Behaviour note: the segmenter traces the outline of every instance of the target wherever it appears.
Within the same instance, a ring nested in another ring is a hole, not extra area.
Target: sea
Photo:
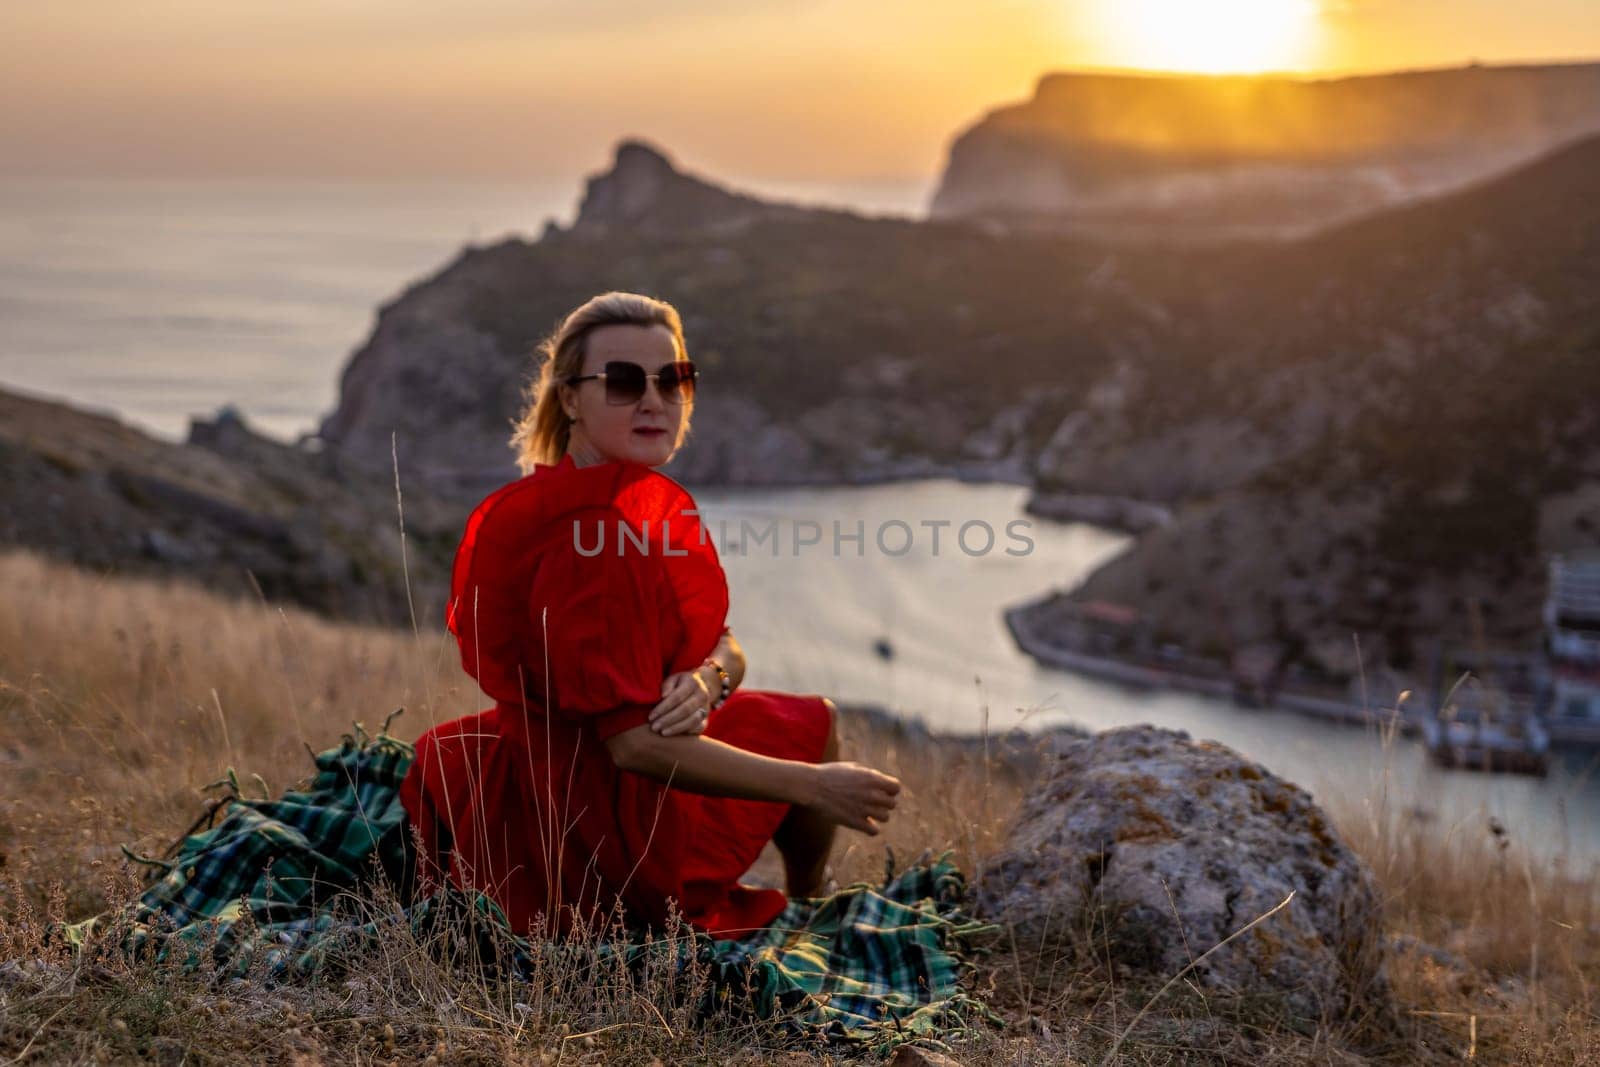
[[[708,521],[730,530],[807,527],[822,534],[816,543],[781,537],[756,545],[731,533],[723,551],[732,597],[730,620],[750,659],[747,685],[874,703],[942,730],[993,733],[1069,722],[1096,729],[1147,721],[1225,743],[1306,787],[1339,810],[1369,818],[1423,818],[1464,839],[1488,835],[1493,820],[1539,857],[1588,868],[1600,861],[1600,753],[1564,750],[1546,779],[1435,768],[1417,743],[1273,709],[1247,709],[1190,694],[1133,691],[1042,666],[1015,649],[1001,619],[1004,606],[1073,585],[1128,544],[1125,536],[1086,525],[1052,523],[1026,516],[1024,488],[934,479],[855,488],[699,491]],[[504,183],[0,179],[0,386],[106,412],[162,438],[182,439],[190,419],[232,405],[263,431],[289,441],[310,432],[334,403],[340,369],[372,329],[378,307],[449,261],[465,245],[487,245],[513,234],[535,239],[548,219],[570,224],[582,193],[582,175]],[[742,187],[770,197],[911,218],[923,216],[932,182],[894,180],[848,183],[752,181]],[[834,544],[833,525],[866,537]]]

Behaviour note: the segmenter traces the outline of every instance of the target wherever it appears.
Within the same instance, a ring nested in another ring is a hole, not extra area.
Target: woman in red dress
[[[572,312],[542,348],[543,369],[513,440],[526,476],[489,496],[471,515],[455,560],[447,619],[466,669],[496,705],[485,711],[435,726],[421,736],[401,796],[421,844],[423,884],[448,881],[493,897],[517,931],[567,932],[613,919],[663,929],[670,910],[713,936],[736,937],[770,923],[787,904],[785,893],[738,884],[769,839],[784,857],[788,894],[815,895],[821,886],[836,824],[874,835],[895,805],[900,782],[866,766],[839,761],[832,702],[821,696],[741,689],[745,659],[726,621],[728,592],[720,561],[685,488],[654,469],[670,460],[688,432],[696,378],[675,308],[638,294],[607,292]]]

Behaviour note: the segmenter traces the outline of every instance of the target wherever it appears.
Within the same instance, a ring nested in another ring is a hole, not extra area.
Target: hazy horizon
[[[607,0],[575,8],[546,1],[473,0],[443,12],[414,0],[342,0],[305,9],[247,0],[220,8],[193,0],[159,0],[133,16],[110,0],[80,0],[72,5],[0,9],[0,90],[29,104],[0,114],[0,177],[524,181],[599,171],[618,141],[634,136],[658,144],[686,168],[733,183],[771,180],[901,182],[937,176],[951,137],[995,107],[1029,98],[1041,75],[1063,72],[1268,72],[1314,78],[1483,64],[1580,63],[1600,55],[1600,20],[1587,0],[1532,0],[1513,9],[1487,0],[1219,0],[1200,9],[1181,0],[1118,0],[886,3],[862,10],[835,0],[776,0],[759,6],[700,0],[663,10]]]

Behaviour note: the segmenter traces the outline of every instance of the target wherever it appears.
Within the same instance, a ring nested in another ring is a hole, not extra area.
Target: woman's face
[[[614,405],[607,401],[605,381],[596,379],[560,387],[566,413],[577,418],[571,429],[569,450],[578,466],[625,460],[654,467],[666,463],[678,448],[687,425],[687,404],[668,402],[662,397],[656,379],[650,378],[643,397],[634,404]],[[588,334],[582,375],[600,373],[608,361],[627,361],[639,364],[649,376],[679,358],[674,336],[669,327],[617,324],[597,327]]]

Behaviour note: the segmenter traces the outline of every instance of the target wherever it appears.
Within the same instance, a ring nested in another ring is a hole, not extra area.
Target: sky
[[[0,1],[0,175],[193,178],[459,178],[513,180],[599,169],[621,137],[647,137],[692,169],[726,177],[814,180],[904,180],[938,173],[951,137],[990,109],[1028,98],[1042,73],[1066,70],[1286,71],[1314,75],[1499,62],[1600,59],[1600,1],[1586,0],[915,0],[564,0],[140,0]]]

